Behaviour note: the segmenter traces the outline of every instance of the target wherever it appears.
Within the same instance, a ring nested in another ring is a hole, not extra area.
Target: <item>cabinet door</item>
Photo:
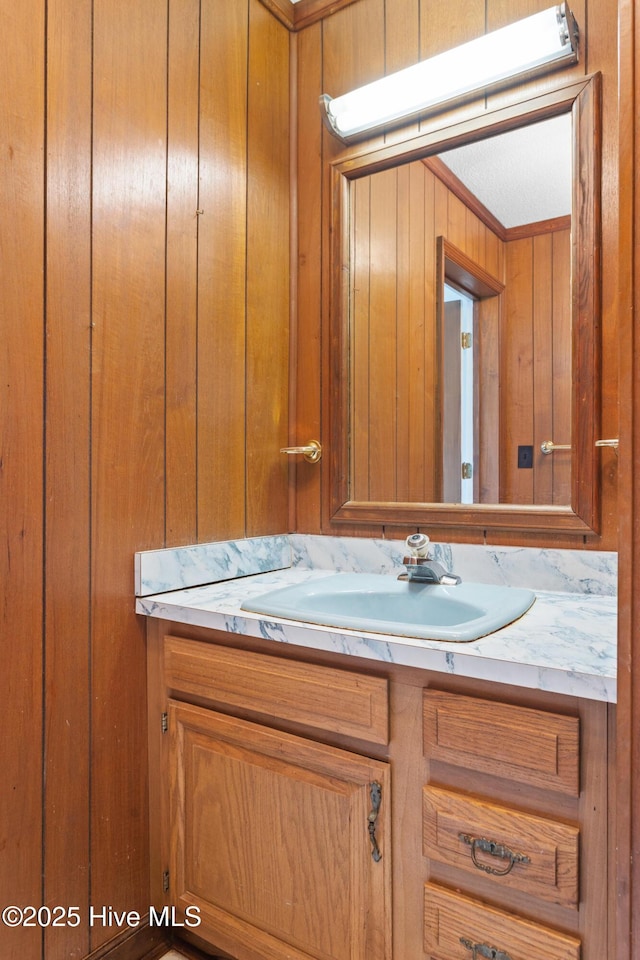
[[[191,932],[239,960],[388,960],[390,956],[390,860],[389,769],[385,763],[194,706],[173,702],[169,704],[171,824],[170,895],[179,917],[188,906],[197,908],[202,923]],[[375,828],[375,850],[369,824]],[[378,790],[382,798],[375,814]]]

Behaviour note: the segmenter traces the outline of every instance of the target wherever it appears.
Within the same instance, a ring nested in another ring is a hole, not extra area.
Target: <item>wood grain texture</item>
[[[383,858],[377,863],[371,858],[367,819],[371,807],[370,784],[378,781],[384,798],[388,797],[389,771],[385,763],[197,707],[169,701],[170,775],[173,832],[171,858],[172,898],[182,910],[196,904],[203,921],[197,933],[241,960],[305,960],[330,956],[340,960],[387,960],[391,955],[390,926],[390,804],[382,805],[377,833]]]
[[[539,448],[545,439],[572,446],[571,403],[571,365],[570,232],[564,229],[505,242],[505,289],[500,334],[503,376],[510,402],[501,406],[502,435],[500,469],[502,484],[500,497],[503,502],[565,505],[571,503],[571,449],[544,456]],[[533,468],[518,469],[517,447],[523,444],[533,445]]]
[[[576,938],[508,914],[429,882],[425,887],[425,951],[435,960],[460,960],[468,955],[468,950],[481,945],[504,953],[513,960],[579,960],[581,953],[580,940]],[[464,940],[472,944],[470,949],[460,941]]]
[[[47,22],[47,130],[48,162],[47,166],[46,327],[47,349],[46,410],[47,469],[46,474],[46,586],[45,753],[46,785],[44,798],[45,904],[76,904],[86,919],[90,896],[90,812],[88,800],[90,776],[89,733],[90,723],[90,421],[91,321],[91,218],[87,201],[91,179],[91,2],[85,0],[49,3]],[[85,921],[80,926],[48,927],[44,932],[44,952],[52,960],[64,960],[89,953],[89,930]]]
[[[28,0],[18,8],[5,3],[0,11],[0,31],[11,40],[12,57],[3,56],[0,68],[0,124],[4,144],[0,157],[0,286],[0,510],[0,577],[3,593],[0,616],[4,661],[0,690],[7,719],[2,738],[2,789],[0,839],[4,868],[0,873],[0,898],[4,904],[27,904],[42,896],[43,853],[42,849],[43,623],[43,434],[44,294],[43,287],[44,219],[43,201],[44,161],[42,138],[45,108],[44,4],[38,0]],[[37,929],[12,928],[0,926],[0,954],[8,960],[36,960],[41,954],[41,932]]]
[[[206,54],[200,58],[200,157],[199,206],[204,212],[199,219],[198,328],[197,354],[198,358],[198,541],[244,535],[246,521],[245,484],[246,365],[247,149],[247,129],[248,16],[246,3],[236,0],[215,12],[209,3],[202,7],[201,45]]]
[[[640,594],[637,588],[640,577],[640,542],[636,534],[636,519],[640,497],[640,477],[636,468],[640,452],[640,347],[635,319],[640,313],[640,198],[637,188],[637,172],[640,161],[640,20],[635,2],[624,0],[619,5],[619,37],[620,63],[619,102],[620,136],[617,156],[620,196],[618,235],[609,238],[619,249],[618,293],[614,300],[620,313],[620,339],[628,348],[615,352],[620,394],[626,400],[620,405],[619,422],[619,556],[617,712],[615,722],[617,773],[614,791],[616,853],[615,876],[611,891],[616,905],[615,937],[619,960],[633,960],[640,944],[640,864],[636,855],[640,817],[640,663],[638,639],[640,632]],[[609,193],[605,199],[605,207],[612,198]]]
[[[166,5],[154,0],[144,0],[133,8],[121,1],[94,10],[93,185],[92,497],[91,790],[91,889],[95,904],[110,904],[119,909],[144,909],[148,864],[146,772],[139,765],[145,749],[143,691],[146,672],[142,624],[136,619],[131,600],[131,556],[135,550],[164,542],[164,376],[166,116]],[[92,927],[92,947],[105,942],[114,933],[107,927]]]
[[[576,797],[580,791],[579,768],[579,721],[577,717],[558,715],[480,699],[458,697],[433,689],[426,689],[424,695],[424,750],[435,759],[474,770],[489,772],[496,776],[508,777]]]
[[[499,898],[499,887],[518,889],[530,895],[576,909],[579,902],[579,827],[500,806],[486,800],[427,785],[423,792],[423,854],[430,859],[449,864],[472,874],[482,869]],[[528,860],[516,859],[509,870],[510,861],[484,851],[472,843],[483,839],[506,848],[517,856]],[[485,873],[485,868],[496,873]]]
[[[289,441],[291,445],[313,438],[322,438],[325,431],[322,407],[317,403],[322,394],[323,343],[322,338],[322,247],[317,242],[321,217],[321,186],[323,178],[322,153],[323,127],[317,123],[317,103],[322,92],[322,65],[319,38],[322,28],[320,23],[300,33],[295,39],[297,68],[296,75],[295,121],[297,125],[295,184],[296,235],[295,240],[296,258],[292,266],[296,292],[291,364],[293,407],[291,411]],[[328,464],[326,460],[319,465],[310,464],[296,458],[297,462],[290,467],[295,485],[291,493],[292,505],[295,518],[294,529],[316,534],[321,532],[321,477]],[[305,210],[305,217],[296,216],[299,209]]]
[[[227,709],[244,709],[270,716],[276,714],[283,719],[374,743],[387,744],[389,735],[388,694],[386,681],[351,671],[297,664],[289,660],[199,643],[170,636],[164,640],[165,684],[173,693],[200,697]]]
[[[246,396],[246,421],[244,427],[246,451],[246,536],[280,533],[288,529],[288,462],[279,451],[288,441],[290,257],[289,33],[265,9],[258,0],[249,0],[249,32],[247,154],[247,257],[246,322],[247,338],[245,384]]]
[[[200,0],[171,0],[168,10],[167,118],[166,258],[166,542],[170,544],[194,543],[197,539],[197,484],[198,478],[197,417],[198,274],[199,198],[199,104],[200,82]]]

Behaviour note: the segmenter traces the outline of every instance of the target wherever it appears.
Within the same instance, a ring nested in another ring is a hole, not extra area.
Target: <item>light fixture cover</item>
[[[326,122],[333,133],[344,141],[369,130],[426,113],[431,109],[469,96],[472,92],[506,85],[511,78],[539,72],[546,67],[576,62],[578,58],[578,26],[567,5],[563,3],[492,32],[334,99],[325,94],[320,99]]]

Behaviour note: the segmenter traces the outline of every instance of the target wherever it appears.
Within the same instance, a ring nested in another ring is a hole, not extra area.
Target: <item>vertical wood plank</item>
[[[245,501],[245,435],[247,411],[245,405],[247,206],[247,82],[248,9],[246,0],[235,0],[223,5],[202,4],[200,75],[200,202],[198,262],[198,373],[197,384],[198,431],[197,444],[198,472],[198,541],[245,536],[246,524]]]
[[[289,308],[290,300],[290,162],[289,145],[290,93],[288,67],[289,61],[289,33],[258,0],[250,0],[248,84],[247,245],[246,461],[246,532],[249,537],[288,530],[288,461],[279,451],[288,441]]]
[[[328,428],[322,416],[322,251],[321,195],[323,177],[322,156],[322,124],[318,122],[318,100],[322,92],[321,24],[318,23],[296,35],[292,42],[297,45],[296,63],[297,69],[296,114],[292,121],[297,125],[296,157],[298,166],[294,172],[297,239],[297,264],[295,308],[294,352],[292,359],[295,371],[295,413],[290,428],[289,440],[291,444],[312,439],[323,440],[331,457],[332,449],[325,439]],[[322,527],[321,477],[329,462],[326,456],[319,466],[298,461],[292,468],[295,479],[295,531],[320,534]]]
[[[616,304],[620,312],[618,335],[627,348],[616,352],[620,394],[626,401],[620,404],[619,423],[620,438],[619,459],[619,559],[617,707],[612,722],[615,730],[616,768],[613,823],[616,846],[615,861],[616,881],[612,891],[616,909],[611,927],[618,960],[634,960],[640,943],[640,863],[636,855],[640,825],[640,663],[638,638],[640,634],[640,539],[637,535],[638,506],[640,502],[640,475],[636,467],[640,454],[640,354],[636,316],[640,315],[640,193],[636,190],[638,165],[640,161],[640,18],[635,0],[623,0],[618,4],[620,61],[619,148],[616,171],[621,191],[617,232],[611,240],[620,244],[617,279],[619,290]]]
[[[200,14],[200,0],[169,0],[168,76],[167,230],[166,379],[166,521],[165,542],[166,546],[197,542],[197,398],[196,394],[198,317],[198,177]]]
[[[163,542],[164,529],[164,381],[167,7],[164,0],[141,0],[133,6],[125,0],[99,0],[94,3],[93,250],[92,489],[92,667],[91,826],[92,900],[119,909],[145,909],[148,895],[148,853],[146,772],[140,760],[146,754],[144,689],[146,672],[143,624],[134,616],[132,598],[132,553]],[[93,926],[91,945],[94,949],[114,934],[108,927]]]
[[[422,164],[411,164],[409,168],[409,198],[408,273],[407,279],[409,322],[409,366],[405,375],[409,384],[424,384],[424,396],[421,403],[415,389],[409,389],[408,424],[407,485],[406,500],[424,500],[427,481],[425,439],[426,402],[429,392],[426,380],[426,335],[427,285],[425,247],[428,241],[427,228],[428,211],[432,209],[432,195],[429,191],[424,175],[426,170]]]
[[[603,437],[617,437],[620,412],[619,398],[625,398],[627,393],[619,388],[618,358],[619,346],[625,340],[619,333],[623,310],[620,306],[620,261],[627,253],[619,238],[619,220],[623,206],[627,201],[620,179],[617,162],[626,149],[624,141],[625,121],[620,119],[625,95],[619,93],[619,82],[613,80],[618,58],[619,26],[624,20],[624,12],[611,12],[608,3],[600,3],[596,0],[583,0],[584,12],[580,9],[576,15],[588,18],[586,53],[583,66],[585,73],[602,69],[605,80],[602,86],[602,166],[601,204],[603,264],[601,298],[602,319],[601,330],[601,381],[602,411],[601,428]],[[619,521],[617,508],[619,500],[618,480],[619,458],[614,451],[605,448],[597,453],[601,460],[601,542],[616,544]]]
[[[485,0],[470,0],[464,4],[446,5],[437,0],[420,0],[420,25],[421,29],[420,58],[425,59],[473,39],[485,32]]]
[[[500,454],[501,458],[500,473],[501,479],[500,502],[525,504],[533,502],[533,470],[517,470],[517,446],[533,444],[533,419],[531,407],[532,385],[532,295],[531,284],[532,262],[532,244],[530,238],[511,242],[507,253],[505,305],[504,315],[501,319],[501,342],[503,349],[501,360],[501,376],[507,401],[501,407],[502,417]]]
[[[353,268],[350,272],[350,289],[351,315],[349,323],[349,373],[350,385],[349,404],[351,457],[349,468],[352,500],[370,499],[369,484],[370,477],[369,460],[370,386],[369,380],[370,358],[370,253],[371,233],[370,215],[371,201],[371,178],[362,178],[352,183],[351,204],[351,220],[353,224],[353,232],[351,244],[351,261]]]
[[[406,491],[398,491],[399,498],[411,500],[424,498],[425,476],[425,453],[424,444],[425,422],[425,399],[420,403],[416,390],[411,388],[412,384],[425,384],[425,314],[426,288],[425,267],[426,214],[427,202],[423,164],[411,164],[408,168],[408,210],[406,295],[408,319],[407,346],[408,357],[407,368],[401,374],[408,395],[407,410],[407,422]]]
[[[553,395],[553,436],[561,436],[570,416],[572,401],[571,301],[570,296],[571,254],[571,234],[569,230],[554,232],[553,239],[553,269],[552,292],[553,330],[553,366],[552,373]],[[553,504],[567,504],[571,500],[571,457],[556,460],[553,466]]]
[[[394,452],[395,468],[395,497],[399,500],[408,500],[410,435],[411,422],[409,405],[411,393],[411,383],[417,380],[411,380],[411,361],[414,346],[412,342],[410,286],[410,249],[411,221],[410,166],[398,168],[396,175],[397,237],[396,264],[396,390],[395,397],[396,419],[396,444]]]
[[[540,450],[541,441],[551,439],[558,443],[571,443],[570,432],[571,428],[569,411],[560,434],[553,434],[553,328],[554,324],[552,287],[553,267],[552,257],[553,239],[551,234],[534,237],[532,241],[533,256],[531,281],[533,302],[532,377],[532,395],[530,400],[533,426],[532,437],[534,446],[533,457],[533,503],[553,503],[553,480],[555,464],[560,459],[571,460],[570,451],[559,451],[550,455],[543,455]]]
[[[82,919],[80,926],[47,927],[44,933],[44,951],[48,960],[85,956],[89,951],[88,909],[90,893],[89,806],[90,786],[90,472],[91,266],[91,209],[89,204],[91,176],[91,41],[92,13],[90,0],[49,0],[47,42],[47,232],[46,271],[47,320],[46,435],[46,625],[47,637],[45,683],[46,722],[45,735],[45,903],[51,907],[62,904],[79,906]]]
[[[388,75],[414,64],[420,59],[420,5],[419,0],[394,0],[394,2],[385,4],[385,74]],[[415,123],[403,129],[403,136],[409,135],[411,131],[417,133],[419,129],[419,124]],[[395,140],[397,135],[393,132],[392,136]]]
[[[40,0],[27,0],[19,5],[4,4],[0,12],[0,31],[12,54],[0,58],[0,127],[3,147],[0,156],[0,306],[0,574],[3,600],[0,610],[3,662],[0,692],[7,721],[3,729],[1,756],[2,769],[0,845],[4,867],[0,872],[0,900],[5,904],[25,905],[42,896],[42,714],[43,469],[43,202],[44,168],[43,142],[44,114],[44,3]],[[38,960],[41,950],[41,932],[37,929],[12,928],[0,926],[0,954],[7,960]]]
[[[368,378],[370,397],[369,418],[369,490],[371,499],[381,501],[396,500],[396,388],[397,384],[396,355],[397,344],[396,323],[397,206],[396,188],[398,171],[392,170],[379,173],[371,177],[371,213],[369,340],[369,369]]]
[[[492,297],[476,303],[474,318],[474,338],[476,345],[476,356],[474,366],[474,392],[476,390],[478,436],[478,498],[481,503],[499,503],[500,475],[500,458],[497,454],[500,448],[500,297]]]

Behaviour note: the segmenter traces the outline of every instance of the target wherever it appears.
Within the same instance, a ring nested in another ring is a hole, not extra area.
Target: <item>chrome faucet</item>
[[[440,563],[430,558],[428,554],[429,537],[424,534],[417,533],[410,536],[406,540],[406,544],[409,554],[402,559],[406,572],[398,576],[398,580],[407,580],[413,582],[427,583],[454,586],[461,582],[461,578],[455,574],[446,571]]]

